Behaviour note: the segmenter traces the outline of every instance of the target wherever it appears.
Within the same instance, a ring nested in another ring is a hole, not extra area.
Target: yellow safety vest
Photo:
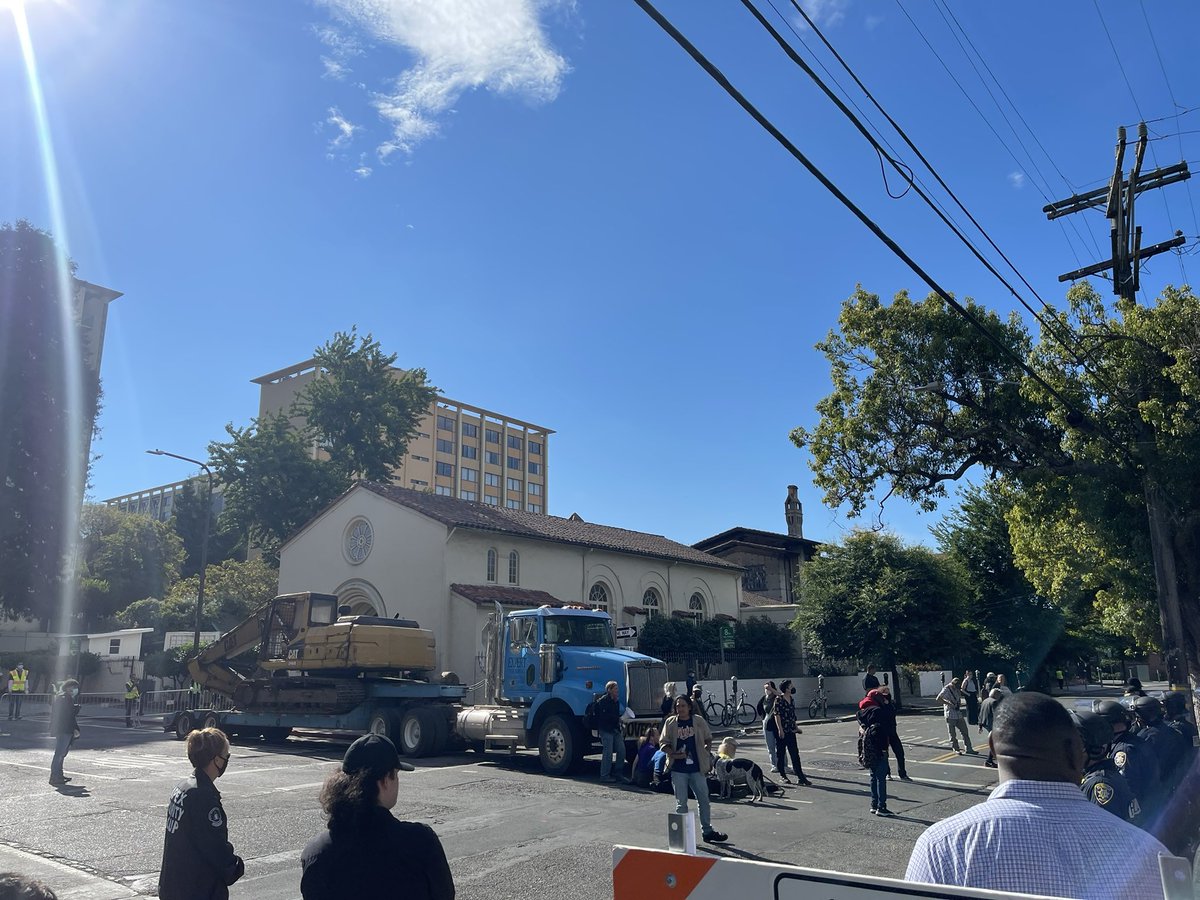
[[[124,699],[129,700],[138,699],[140,694],[136,685],[127,681]]]
[[[14,693],[22,693],[26,691],[26,684],[28,677],[28,669],[21,673],[16,670],[11,670],[9,674],[12,681],[11,691]]]

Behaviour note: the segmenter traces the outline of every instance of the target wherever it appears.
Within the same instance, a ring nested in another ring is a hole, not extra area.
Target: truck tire
[[[439,715],[436,710],[426,707],[414,707],[405,712],[400,723],[398,747],[404,755],[419,758],[431,755],[437,745],[439,730]]]
[[[451,723],[442,709],[435,709],[431,710],[434,714],[433,719],[435,730],[435,741],[430,755],[441,755],[447,751],[452,730]]]
[[[548,717],[543,723],[539,732],[538,741],[539,755],[543,769],[548,775],[561,776],[569,774],[577,769],[585,751],[582,736],[573,716],[557,714]]]
[[[220,717],[215,713],[207,713],[202,720],[201,728],[220,728]]]
[[[388,738],[398,745],[398,741],[400,730],[398,719],[394,712],[387,710],[379,710],[370,717],[367,733],[380,735]]]
[[[190,713],[185,712],[178,715],[175,721],[174,733],[177,740],[185,740],[187,736],[193,729],[193,719]]]

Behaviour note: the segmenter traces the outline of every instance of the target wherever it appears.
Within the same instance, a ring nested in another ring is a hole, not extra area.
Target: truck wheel
[[[559,714],[547,717],[540,730],[538,740],[539,755],[543,769],[548,775],[559,776],[568,774],[575,770],[582,758],[584,751],[580,733],[572,717]]]
[[[399,745],[402,753],[407,756],[419,758],[431,755],[437,743],[439,730],[438,715],[437,711],[424,707],[417,707],[407,711],[401,720]]]
[[[177,740],[185,740],[187,736],[193,729],[193,721],[192,716],[188,713],[182,713],[176,718],[174,732]]]
[[[215,713],[209,713],[203,718],[201,728],[220,728],[220,717]]]
[[[395,714],[390,711],[382,710],[372,715],[369,721],[367,733],[384,736],[396,743],[400,729]]]

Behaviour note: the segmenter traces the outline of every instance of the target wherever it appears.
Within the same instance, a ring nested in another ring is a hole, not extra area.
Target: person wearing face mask
[[[50,718],[50,732],[55,740],[55,749],[51,765],[49,784],[57,787],[65,784],[71,779],[64,775],[63,766],[72,741],[78,736],[77,716],[80,708],[78,700],[79,692],[78,682],[73,679],[67,679],[61,686],[52,703]]]
[[[159,900],[229,900],[228,887],[241,878],[245,870],[243,860],[235,854],[228,837],[228,823],[215,782],[229,768],[230,745],[226,734],[217,728],[190,731],[186,741],[188,759],[194,768],[193,774],[176,786],[168,807],[165,840],[158,886]]]

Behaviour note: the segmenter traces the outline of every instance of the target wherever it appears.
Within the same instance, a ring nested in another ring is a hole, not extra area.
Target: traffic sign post
[[[615,634],[617,639],[633,639],[637,637],[638,630],[636,626],[620,626],[615,629]]]

